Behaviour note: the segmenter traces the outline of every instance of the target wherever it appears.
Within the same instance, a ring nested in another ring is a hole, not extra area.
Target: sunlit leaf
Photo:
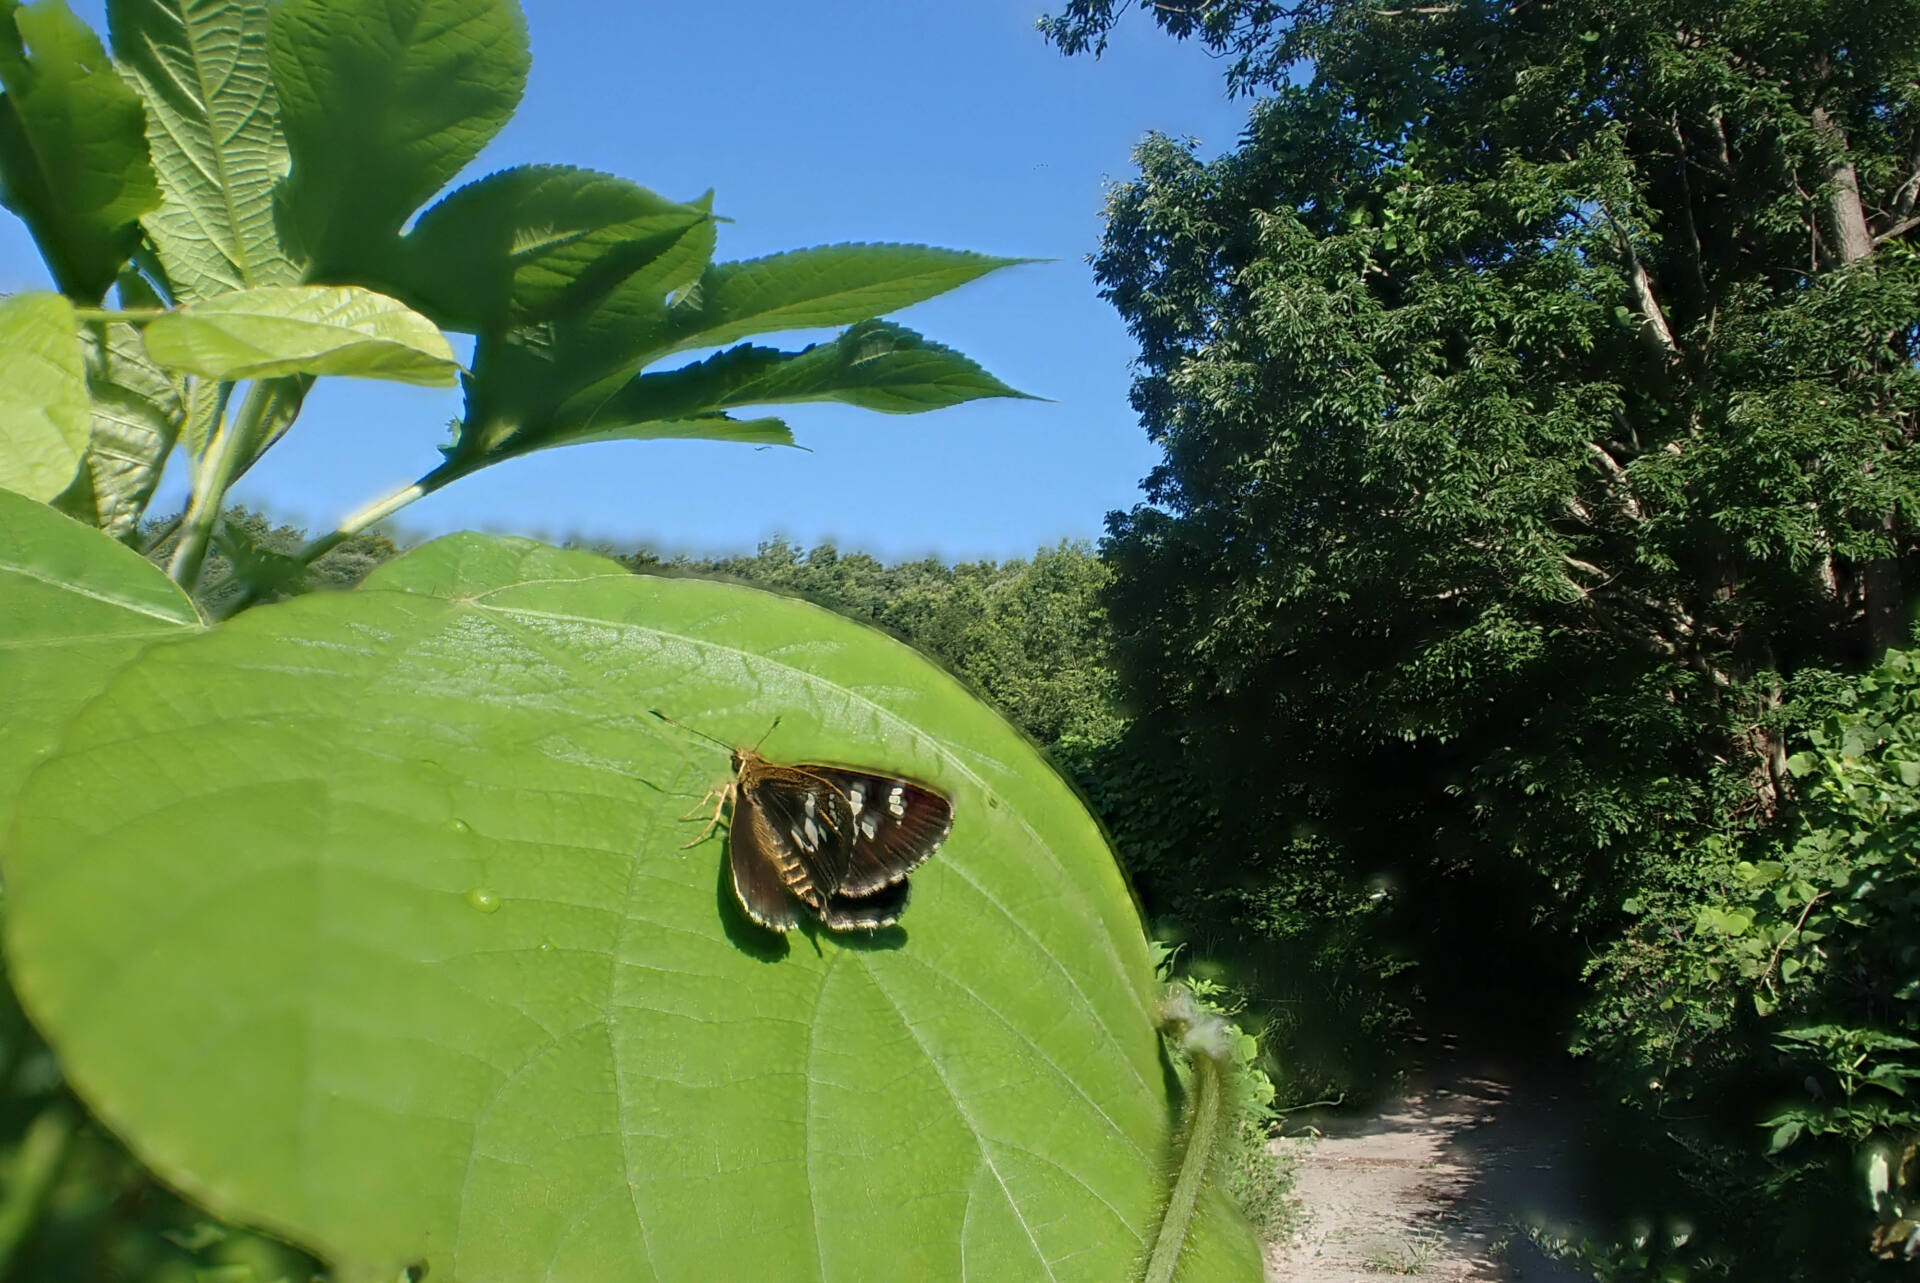
[[[362,591],[379,590],[406,591],[451,598],[488,591],[502,586],[544,580],[579,579],[627,573],[627,568],[613,559],[574,549],[561,549],[526,538],[487,536],[466,532],[445,536],[377,568],[359,585]]]
[[[452,385],[459,369],[446,339],[431,322],[393,299],[358,287],[263,287],[233,292],[171,311],[145,325],[147,349],[161,365],[210,379],[230,381],[288,375],[344,375],[436,386]]]
[[[1004,267],[1035,261],[909,244],[843,244],[783,253],[752,260],[714,264],[677,314],[677,349],[727,344],[756,334],[851,325],[931,298]]]
[[[0,653],[0,689],[6,692],[5,733],[0,735],[0,847],[4,845],[12,804],[29,770],[50,753],[69,721],[115,670],[150,643],[196,632],[201,625],[192,601],[155,566],[106,535],[21,495],[0,489]]]
[[[155,490],[184,423],[185,409],[179,384],[152,361],[136,328],[123,322],[95,323],[82,327],[87,387],[91,397],[89,438],[78,475],[55,502],[61,510],[122,540],[133,533]]]
[[[108,11],[115,54],[147,104],[147,139],[163,199],[143,220],[179,301],[189,302],[245,287],[295,283],[300,273],[282,249],[274,223],[273,192],[290,167],[267,57],[268,6],[246,0],[109,0]]]
[[[41,500],[53,499],[73,481],[87,443],[90,411],[81,346],[73,306],[61,295],[39,292],[0,298],[0,487]]]

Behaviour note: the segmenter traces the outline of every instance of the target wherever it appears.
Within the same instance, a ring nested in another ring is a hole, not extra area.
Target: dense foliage
[[[1811,1277],[1865,1257],[1865,1231],[1838,1215],[1809,1237],[1753,1210],[1809,1182],[1856,1211],[1866,1204],[1833,1150],[1799,1159],[1794,1136],[1885,1134],[1897,1183],[1912,1130],[1837,1109],[1802,1118],[1767,1093],[1813,1064],[1826,1103],[1903,1087],[1901,1015],[1863,979],[1902,948],[1891,909],[1851,925],[1851,957],[1781,1015],[1787,966],[1823,915],[1802,891],[1867,875],[1848,856],[1757,857],[1748,847],[1883,830],[1904,804],[1842,824],[1825,811],[1828,784],[1792,780],[1796,741],[1856,696],[1848,677],[1907,639],[1916,551],[1916,325],[1920,323],[1920,4],[1903,0],[1788,7],[1754,0],[1578,0],[1550,5],[1385,7],[1358,0],[1150,7],[1161,26],[1230,55],[1234,87],[1259,92],[1242,145],[1212,163],[1165,137],[1142,146],[1139,177],[1114,189],[1096,273],[1142,346],[1135,404],[1166,459],[1147,480],[1148,503],[1113,518],[1105,550],[1122,694],[1206,804],[1182,807],[1180,882],[1241,891],[1222,933],[1265,938],[1260,899],[1383,896],[1359,943],[1383,961],[1410,949],[1433,1001],[1528,1038],[1573,1035],[1640,1087],[1705,1060],[1737,1066],[1738,1092],[1718,1078],[1719,1124],[1641,1159],[1694,1177],[1670,1197],[1695,1212],[1738,1207],[1688,1250]],[[1044,25],[1065,50],[1095,48],[1125,5],[1079,0]],[[1776,933],[1745,972],[1716,952],[1758,946]]]

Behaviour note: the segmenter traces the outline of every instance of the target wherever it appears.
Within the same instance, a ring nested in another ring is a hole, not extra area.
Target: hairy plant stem
[[[1184,990],[1175,989],[1163,1004],[1161,1028],[1184,1053],[1193,1074],[1193,1090],[1176,1145],[1177,1163],[1174,1183],[1158,1228],[1142,1283],[1172,1283],[1195,1219],[1202,1183],[1214,1164],[1225,1130],[1224,1092],[1228,1054],[1220,1019],[1198,1010]]]
[[[222,386],[220,406],[216,411],[214,436],[198,469],[192,499],[183,518],[178,539],[168,570],[169,577],[190,593],[196,587],[227,491],[254,453],[260,429],[275,400],[273,380],[254,379],[238,412],[229,418],[223,413],[231,386]]]
[[[379,500],[342,520],[334,531],[310,542],[294,556],[303,565],[309,565],[336,546],[415,501],[466,475],[472,465],[448,460],[411,484]]]

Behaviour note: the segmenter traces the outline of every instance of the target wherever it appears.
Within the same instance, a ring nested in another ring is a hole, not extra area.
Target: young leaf
[[[577,423],[666,348],[670,324],[670,298],[696,281],[714,252],[714,223],[702,205],[700,221],[622,249],[616,259],[624,275],[593,272],[587,276],[595,291],[575,296],[565,315],[551,322],[483,333],[476,346],[473,374],[467,383],[467,410],[453,452],[455,458],[497,454],[509,437],[518,440],[511,454],[533,449],[561,423]]]
[[[149,161],[144,112],[139,97],[118,75],[95,34],[58,0],[23,6],[15,0],[0,0],[0,163],[0,201],[26,221],[61,291],[87,304],[100,302],[140,238],[139,218],[161,198]]]
[[[0,839],[7,831],[12,805],[29,771],[54,747],[74,714],[101,689],[110,674],[150,643],[196,632],[201,624],[192,601],[156,567],[124,545],[24,496],[0,489],[0,602],[0,690],[7,691],[6,733],[0,736]]]
[[[601,173],[561,166],[529,166],[502,171],[460,188],[424,213],[403,242],[394,292],[446,328],[476,333],[552,319],[564,309],[587,307],[713,216],[704,205],[671,202],[632,182]]]
[[[81,346],[73,306],[61,295],[39,292],[0,298],[0,380],[0,421],[6,425],[0,436],[0,486],[38,500],[50,500],[73,481],[87,443],[90,411]]]
[[[488,586],[528,565],[523,548],[439,558],[419,580],[397,564],[377,586],[256,608],[212,632],[144,655],[80,716],[24,793],[5,863],[12,974],[80,1092],[159,1170],[223,1216],[262,1223],[376,1276],[422,1259],[447,1278],[700,1279],[1125,1278],[1156,1218],[1172,1110],[1152,1014],[1154,983],[1137,913],[1097,826],[1032,747],[936,666],[891,639],[814,606],[730,585],[615,574]],[[726,750],[648,715],[653,707],[731,743],[758,740],[781,759],[854,761],[931,780],[954,798],[953,835],[919,872],[901,928],[875,935],[772,936],[737,911],[717,837],[682,850],[700,827],[678,819],[730,771]],[[1256,1245],[1218,1196],[1205,1194],[1188,1283],[1260,1277]],[[96,805],[100,779],[115,780],[115,806]]]
[[[270,59],[293,169],[284,194],[286,213],[310,262],[309,279],[334,279],[387,265],[395,236],[408,215],[470,162],[510,117],[524,88],[530,59],[523,17],[512,0],[288,0],[271,10]]]
[[[888,413],[917,413],[987,397],[1028,397],[998,380],[969,359],[900,325],[870,320],[850,328],[831,343],[810,346],[797,354],[744,344],[684,369],[640,376],[594,411],[599,419],[638,421],[651,414],[680,414],[690,410],[830,400]]]
[[[61,510],[122,540],[133,533],[153,494],[186,418],[180,385],[152,361],[136,328],[127,323],[91,323],[81,330],[91,414],[90,435],[78,476],[55,502]]]
[[[676,350],[721,345],[754,335],[788,330],[832,327],[866,321],[938,295],[1004,267],[1036,261],[907,244],[844,244],[783,253],[752,260],[716,264],[709,268],[682,308],[676,310]]]
[[[273,192],[290,167],[267,57],[268,6],[248,0],[109,0],[108,13],[115,54],[145,101],[147,137],[163,200],[142,219],[179,301],[192,302],[246,287],[296,283],[299,273],[282,248],[274,225]]]
[[[744,344],[696,364],[660,374],[641,374],[612,389],[600,383],[565,399],[544,418],[511,415],[478,399],[470,384],[468,420],[451,455],[491,462],[536,450],[596,441],[674,436],[790,445],[786,424],[774,418],[738,423],[722,412],[732,407],[834,400],[888,413],[918,413],[986,397],[1027,397],[993,377],[971,360],[898,325],[872,320],[850,328],[834,341],[791,353]],[[476,413],[492,415],[477,432],[472,426]]]
[[[791,430],[785,421],[773,416],[742,420],[720,412],[654,419],[625,419],[615,416],[566,433],[527,438],[528,444],[518,449],[519,437],[508,445],[513,454],[554,446],[625,440],[683,439],[723,441],[760,447],[795,445]]]
[[[171,311],[147,324],[144,335],[149,353],[163,366],[213,380],[230,381],[286,375],[338,375],[383,379],[432,386],[451,386],[459,369],[445,337],[426,319],[393,299],[358,287],[265,287],[233,292]]]

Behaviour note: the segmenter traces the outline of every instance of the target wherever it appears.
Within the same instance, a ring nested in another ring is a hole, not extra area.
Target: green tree
[[[782,539],[763,544],[753,556],[676,560],[668,565],[685,573],[730,578],[799,595],[899,635],[965,677],[1028,734],[1043,744],[1110,741],[1119,731],[1102,594],[1111,574],[1088,546],[1065,541],[1026,560],[962,562],[951,566],[931,558],[887,565],[864,553],[843,553],[830,544],[804,551]],[[630,565],[659,565],[649,554],[628,557]]]
[[[1187,833],[1188,866],[1161,886],[1288,887],[1340,879],[1392,905],[1374,947],[1411,942],[1430,993],[1489,997],[1511,1025],[1517,962],[1567,1011],[1581,960],[1620,937],[1624,902],[1712,902],[1727,840],[1774,821],[1793,797],[1787,744],[1835,698],[1837,679],[1908,637],[1916,548],[1920,189],[1920,4],[1905,0],[1788,7],[1751,0],[1580,0],[1550,5],[1383,6],[1360,0],[1151,7],[1159,25],[1230,55],[1233,87],[1260,92],[1240,147],[1211,164],[1165,137],[1141,147],[1139,177],[1114,189],[1096,275],[1142,346],[1135,404],[1165,459],[1147,480],[1148,503],[1110,519],[1111,611],[1124,696],[1220,817]],[[1065,50],[1095,49],[1125,5],[1083,0],[1044,24]],[[1301,854],[1333,847],[1329,869]]]

